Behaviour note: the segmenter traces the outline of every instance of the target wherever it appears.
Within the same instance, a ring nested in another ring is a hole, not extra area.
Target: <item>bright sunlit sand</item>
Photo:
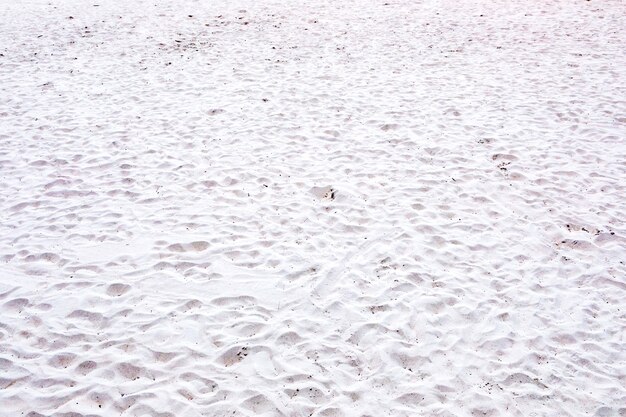
[[[310,417],[510,417],[626,417],[626,3],[617,0],[503,1],[404,0],[290,1],[7,0],[0,2],[0,417],[142,417],[261,416]]]

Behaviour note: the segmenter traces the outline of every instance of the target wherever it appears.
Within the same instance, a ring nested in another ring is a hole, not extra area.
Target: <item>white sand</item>
[[[626,416],[626,144],[626,4],[622,1],[274,1],[134,1],[66,0],[5,2],[0,3],[0,414],[6,416],[533,416]]]

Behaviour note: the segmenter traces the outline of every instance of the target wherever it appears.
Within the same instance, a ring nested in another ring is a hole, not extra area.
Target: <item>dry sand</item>
[[[626,7],[623,1],[218,1],[89,1],[65,0],[9,2],[0,3],[0,416],[347,416],[546,416],[626,417],[626,226],[626,52]]]

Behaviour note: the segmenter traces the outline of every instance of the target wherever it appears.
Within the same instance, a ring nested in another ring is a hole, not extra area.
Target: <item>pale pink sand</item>
[[[623,1],[244,1],[1,1],[0,5],[0,416],[290,416],[626,417],[625,265],[626,257],[626,53],[626,8]]]

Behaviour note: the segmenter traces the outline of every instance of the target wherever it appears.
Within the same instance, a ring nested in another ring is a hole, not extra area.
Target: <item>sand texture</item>
[[[626,5],[625,1],[279,0],[188,1],[6,0],[0,8],[0,416],[57,417],[184,417],[221,416],[350,417],[414,416],[463,417],[625,417],[626,411]]]

